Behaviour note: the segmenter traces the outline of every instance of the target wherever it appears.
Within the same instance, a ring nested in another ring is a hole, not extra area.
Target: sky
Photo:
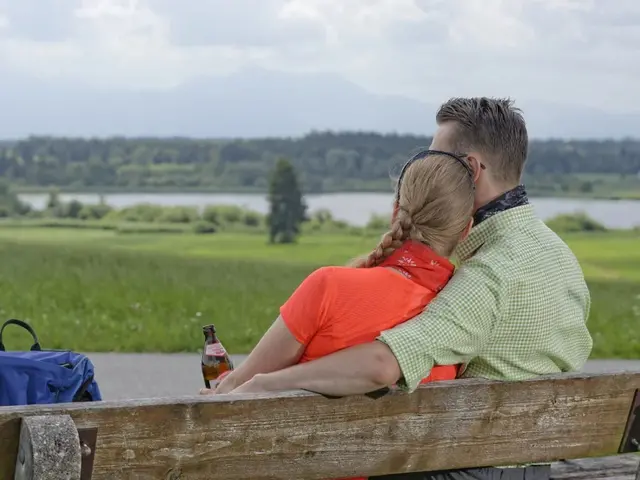
[[[61,81],[104,89],[169,90],[199,78],[230,75],[239,70],[256,67],[275,71],[335,74],[373,93],[401,95],[427,103],[438,103],[452,96],[511,96],[517,100],[550,102],[597,108],[610,113],[639,113],[640,105],[640,0],[627,0],[0,0],[0,72],[4,78],[26,78],[46,82]]]

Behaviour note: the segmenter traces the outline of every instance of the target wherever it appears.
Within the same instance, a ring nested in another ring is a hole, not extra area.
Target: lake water
[[[543,220],[564,213],[584,212],[609,228],[628,228],[640,226],[640,201],[622,200],[598,200],[551,198],[534,198],[530,200]],[[168,206],[190,206],[203,207],[207,205],[237,205],[263,213],[268,212],[267,196],[258,194],[142,194],[128,193],[104,195],[106,202],[113,207],[119,208],[141,203],[149,203]],[[310,211],[325,209],[331,211],[335,218],[343,220],[354,225],[365,225],[372,214],[387,214],[391,212],[392,195],[380,193],[342,193],[337,194],[309,195],[305,197]],[[61,201],[77,200],[83,203],[97,203],[100,196],[91,194],[60,194]],[[19,198],[39,209],[43,208],[47,199],[47,194],[22,194]]]

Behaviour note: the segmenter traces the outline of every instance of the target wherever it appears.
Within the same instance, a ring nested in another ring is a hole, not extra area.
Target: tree
[[[54,210],[59,208],[61,206],[61,202],[59,196],[59,189],[55,188],[50,189],[47,199],[46,208],[46,209],[50,210]]]
[[[305,220],[306,206],[303,200],[296,173],[292,164],[288,160],[281,158],[277,162],[275,167],[270,176],[269,195],[270,210],[267,220],[269,228],[269,239],[271,243],[293,243],[300,231],[300,225]]]
[[[19,216],[27,214],[32,209],[29,205],[21,201],[16,193],[11,188],[8,182],[4,179],[0,179],[0,217]]]

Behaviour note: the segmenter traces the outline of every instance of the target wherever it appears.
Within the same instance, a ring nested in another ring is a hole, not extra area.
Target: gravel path
[[[191,395],[197,393],[203,384],[200,368],[200,356],[196,354],[134,354],[92,353],[89,356],[96,368],[96,375],[105,400],[136,398]],[[595,372],[629,370],[640,371],[640,360],[598,360],[588,362],[585,371]],[[244,359],[244,355],[232,356],[236,365]]]

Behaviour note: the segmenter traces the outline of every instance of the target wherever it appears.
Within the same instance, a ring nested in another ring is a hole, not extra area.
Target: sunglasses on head
[[[474,177],[474,173],[471,167],[467,161],[464,161],[468,154],[457,154],[444,151],[427,149],[423,149],[410,158],[403,166],[398,179],[396,193],[397,200],[399,200],[401,182],[408,167],[417,160],[425,158],[429,156],[438,155],[443,155],[451,158],[459,162],[467,171],[473,181]],[[480,162],[480,168],[484,170],[486,167]],[[475,182],[473,182],[474,190],[475,188]]]

